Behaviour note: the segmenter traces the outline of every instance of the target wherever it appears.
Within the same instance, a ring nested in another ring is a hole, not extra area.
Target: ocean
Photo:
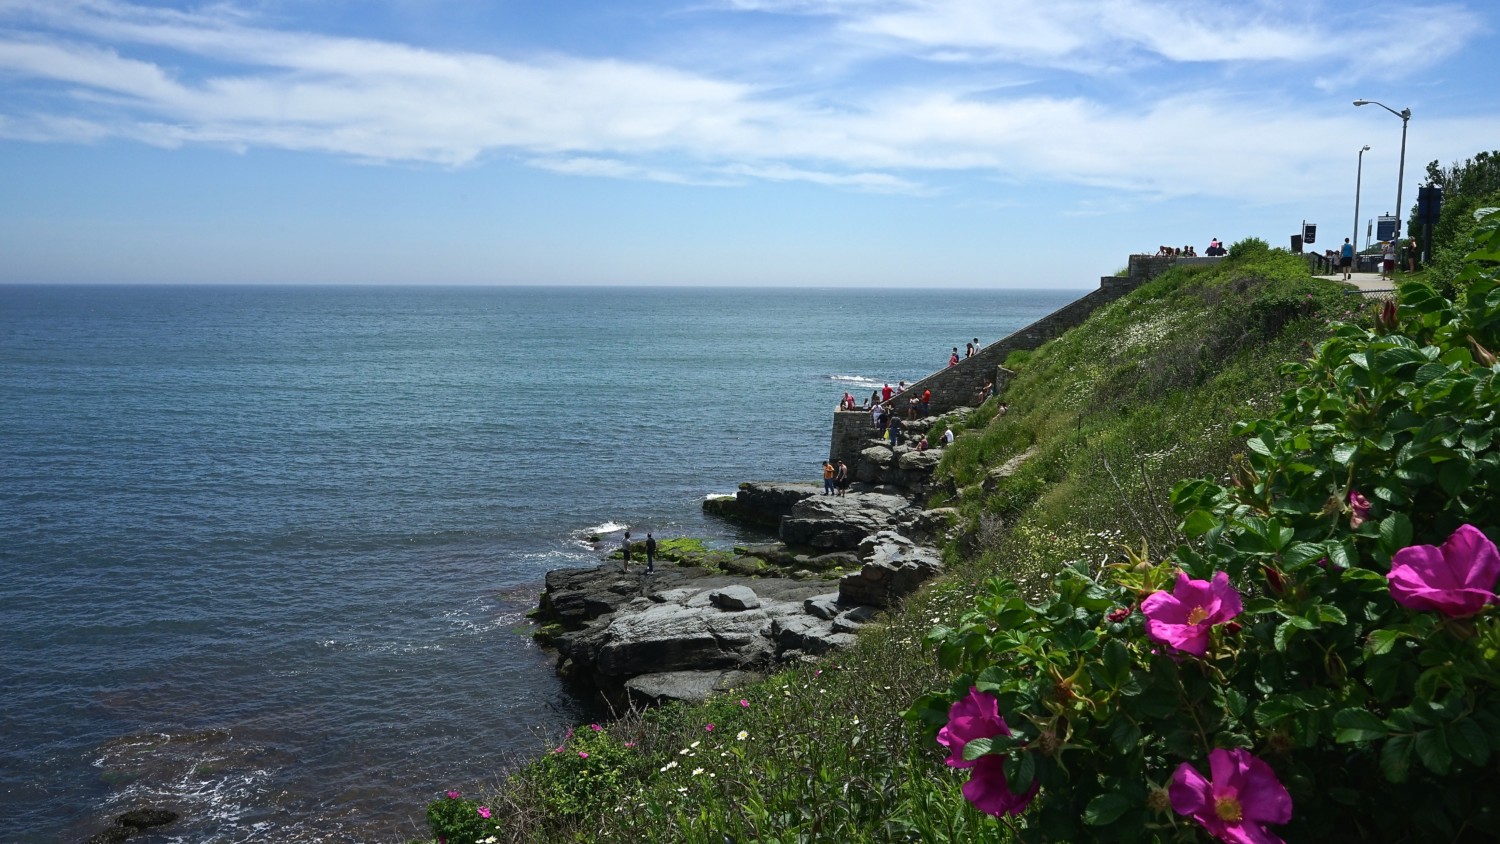
[[[704,537],[721,546],[759,538],[702,514],[702,499],[748,480],[818,480],[833,409],[846,388],[861,400],[884,381],[913,380],[945,366],[951,347],[996,340],[1086,291],[445,287],[113,286],[0,286],[0,841],[83,841],[117,813],[148,802],[183,814],[152,842],[401,842],[424,834],[424,804],[446,789],[483,790],[510,760],[542,750],[567,726],[592,717],[554,678],[551,656],[531,643],[527,619],[548,569],[597,563],[590,536],[624,529]]]

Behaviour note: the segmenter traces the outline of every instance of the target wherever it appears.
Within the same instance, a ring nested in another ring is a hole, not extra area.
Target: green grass
[[[1277,368],[1326,335],[1328,318],[1358,318],[1373,305],[1345,295],[1341,285],[1309,278],[1301,258],[1250,246],[1217,266],[1174,271],[1099,311],[1081,327],[1014,361],[1019,374],[1003,397],[1011,411],[1001,418],[994,399],[974,414],[938,469],[946,490],[932,502],[960,508],[964,534],[944,550],[950,573],[862,632],[857,646],[818,665],[800,666],[701,706],[675,706],[627,717],[605,728],[614,744],[597,772],[568,745],[558,759],[521,767],[509,777],[494,803],[510,807],[505,833],[511,841],[809,842],[1008,841],[1009,827],[968,807],[959,790],[965,776],[944,767],[935,743],[901,715],[918,696],[949,683],[922,642],[930,627],[956,619],[991,576],[1012,576],[1030,593],[1043,590],[1054,573],[1068,561],[1118,559],[1121,542],[1159,552],[1180,541],[1166,501],[1171,484],[1186,477],[1224,474],[1243,445],[1228,434],[1232,420],[1267,410],[1282,386]],[[559,780],[592,782],[584,811],[558,805]],[[1035,454],[1006,479],[990,478],[992,470],[1031,447]]]

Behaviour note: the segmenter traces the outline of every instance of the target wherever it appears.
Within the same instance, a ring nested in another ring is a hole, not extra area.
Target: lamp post
[[[1364,145],[1358,153],[1357,166],[1356,197],[1354,215],[1354,226],[1352,243],[1355,251],[1358,252],[1358,230],[1359,214],[1360,196],[1362,173],[1362,157],[1364,152],[1370,149],[1370,145]]]
[[[1360,99],[1353,102],[1356,107],[1371,104],[1377,105],[1396,116],[1401,118],[1403,123],[1400,162],[1398,173],[1398,189],[1396,201],[1395,239],[1399,239],[1401,232],[1403,214],[1404,214],[1401,204],[1402,188],[1404,180],[1404,163],[1407,127],[1411,112],[1409,108],[1405,108],[1398,112],[1379,102]]]

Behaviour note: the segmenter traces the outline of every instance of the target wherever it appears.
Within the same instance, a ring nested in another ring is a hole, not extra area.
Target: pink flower
[[[450,790],[446,792],[447,799],[454,800],[461,798],[461,792],[454,790]]]
[[[479,806],[477,809],[478,814],[485,819],[489,819],[491,816],[491,810],[486,806]]]
[[[746,699],[742,699],[738,702],[742,708],[747,708],[750,706],[750,702]]]
[[[993,695],[971,688],[969,695],[955,702],[950,708],[949,722],[938,732],[937,741],[951,752],[945,763],[951,767],[974,769],[968,782],[962,788],[965,798],[978,809],[997,817],[1022,812],[1040,787],[1035,780],[1025,794],[1016,794],[1009,787],[1004,771],[1004,756],[989,754],[974,760],[964,760],[963,751],[968,742],[975,739],[1010,735],[1011,731],[998,711],[998,701]]]
[[[555,748],[553,752],[559,754],[564,752],[564,746],[560,745]]]
[[[715,725],[712,723],[710,723],[705,726],[705,730],[711,733],[714,729]]]
[[[1395,552],[1388,577],[1393,600],[1408,609],[1437,611],[1451,617],[1462,617],[1475,614],[1488,604],[1500,601],[1493,590],[1500,573],[1500,556],[1494,543],[1473,525],[1463,524],[1439,547],[1424,545],[1411,546]]]
[[[579,751],[578,756],[583,759],[589,758],[588,752],[584,751]]]
[[[1370,502],[1357,490],[1351,489],[1347,497],[1348,504],[1350,511],[1350,529],[1356,529],[1367,520],[1370,507]]]
[[[1120,623],[1127,619],[1130,615],[1132,610],[1127,607],[1117,607],[1109,612],[1106,617],[1109,622],[1114,623]]]
[[[602,726],[598,723],[594,723],[590,725],[592,731],[598,732],[602,730]]]
[[[634,741],[624,741],[624,747],[629,748],[634,748],[638,744]]]
[[[1206,652],[1211,628],[1235,617],[1243,610],[1241,600],[1224,571],[1216,572],[1212,581],[1193,580],[1180,570],[1173,592],[1157,591],[1142,601],[1141,610],[1146,617],[1145,630],[1149,637],[1183,652],[1202,657]]]
[[[1212,780],[1205,779],[1190,763],[1182,763],[1175,772],[1169,790],[1172,808],[1176,813],[1193,817],[1213,836],[1229,844],[1282,844],[1283,840],[1265,828],[1264,824],[1285,824],[1292,818],[1292,801],[1286,789],[1277,779],[1269,765],[1244,749],[1214,749],[1208,754]]]

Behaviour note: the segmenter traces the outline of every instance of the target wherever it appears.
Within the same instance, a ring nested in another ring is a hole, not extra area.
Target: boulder
[[[821,620],[830,621],[838,615],[842,609],[838,603],[838,592],[811,597],[805,600],[803,606],[805,612]]]
[[[897,524],[905,514],[914,509],[908,500],[900,495],[866,494],[809,498],[797,504],[781,524],[781,540],[789,545],[805,545],[820,549],[846,550],[855,548],[864,537]]]
[[[748,672],[711,670],[713,671],[689,671],[661,672],[641,675],[628,680],[624,687],[634,701],[647,705],[655,705],[675,701],[691,703],[702,703],[711,694],[739,686],[757,679],[760,675]]]
[[[732,585],[709,593],[709,600],[715,606],[723,610],[738,611],[757,609],[762,605],[759,598],[751,588],[741,585]]]
[[[847,575],[840,580],[840,601],[846,604],[856,604],[880,607],[890,607],[909,594],[924,582],[942,571],[943,566],[937,549],[915,545],[910,539],[888,531],[868,538],[861,549],[865,554],[866,563],[859,572]]]
[[[854,637],[848,633],[839,633],[834,631],[831,624],[804,616],[776,620],[772,624],[771,631],[780,652],[795,651],[813,655],[822,654],[841,647],[845,647],[853,643]]]

